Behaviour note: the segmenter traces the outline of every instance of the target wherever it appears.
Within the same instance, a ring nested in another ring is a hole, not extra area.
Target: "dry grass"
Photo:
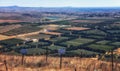
[[[24,59],[24,65],[21,65],[21,56],[12,56],[4,55],[0,55],[0,71],[5,71],[5,66],[3,62],[5,60],[7,61],[7,65],[9,70],[7,71],[75,71],[75,67],[76,69],[76,71],[94,71],[95,69],[99,69],[99,71],[111,71],[111,64],[110,62],[98,61],[97,59],[87,58],[71,57],[73,58],[64,57],[63,60],[62,65],[62,69],[59,68],[59,57],[49,57],[48,59],[48,63],[45,62],[45,56],[26,56]],[[115,64],[115,68],[116,70],[114,71],[120,71],[120,64],[116,63]]]
[[[119,48],[115,50],[114,49],[114,54],[116,54],[120,55],[120,48]]]
[[[73,20],[70,22],[77,23],[92,23],[93,24],[103,22],[98,20],[96,21],[95,19],[94,21],[92,20]]]
[[[57,32],[41,32],[48,35],[61,35],[61,33]]]
[[[78,27],[71,27],[69,28],[64,28],[67,30],[72,30],[76,31],[87,30],[91,28]]]
[[[0,35],[0,40],[4,40],[9,38],[9,37],[4,35]]]
[[[10,36],[0,35],[0,41],[3,40],[11,39],[17,37],[15,36]]]
[[[11,23],[22,22],[19,20],[1,20],[0,18],[0,23],[5,23],[6,22]]]
[[[7,25],[5,26],[0,26],[0,33],[4,33],[14,29],[22,27],[21,25]]]

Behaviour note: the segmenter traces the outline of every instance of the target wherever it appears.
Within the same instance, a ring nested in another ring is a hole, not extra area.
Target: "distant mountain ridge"
[[[81,8],[77,7],[27,7],[13,6],[6,6],[2,7],[1,5],[0,10],[0,12],[71,12],[69,13],[74,12],[107,12],[116,11],[120,11],[120,7],[85,7]]]

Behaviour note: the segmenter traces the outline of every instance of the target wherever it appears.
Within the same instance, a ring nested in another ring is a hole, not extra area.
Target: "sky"
[[[31,7],[120,7],[120,0],[0,0],[0,6],[16,6],[14,5],[18,6]]]

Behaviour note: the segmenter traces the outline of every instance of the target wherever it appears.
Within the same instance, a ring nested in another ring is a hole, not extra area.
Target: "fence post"
[[[48,60],[48,47],[46,47],[46,64]]]
[[[24,62],[24,55],[22,55],[21,65],[22,64],[23,66]]]
[[[5,59],[4,62],[5,65],[6,71],[8,71],[7,63]]]
[[[111,58],[112,66],[112,71],[115,69],[113,67],[114,67],[113,60],[113,50],[111,50]]]
[[[60,56],[60,70],[62,67],[62,53]]]

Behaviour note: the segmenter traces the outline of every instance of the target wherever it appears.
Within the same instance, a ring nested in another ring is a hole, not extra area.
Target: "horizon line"
[[[118,7],[120,7],[120,6],[95,6],[97,7],[93,6],[90,7],[84,6],[79,7],[75,6],[58,6],[60,7],[50,6],[51,7],[47,6],[24,6],[14,5],[11,5],[7,6],[0,6],[1,7],[32,7],[37,8],[41,7],[46,8],[62,8],[66,7],[71,8],[110,8],[115,7],[113,8]]]

